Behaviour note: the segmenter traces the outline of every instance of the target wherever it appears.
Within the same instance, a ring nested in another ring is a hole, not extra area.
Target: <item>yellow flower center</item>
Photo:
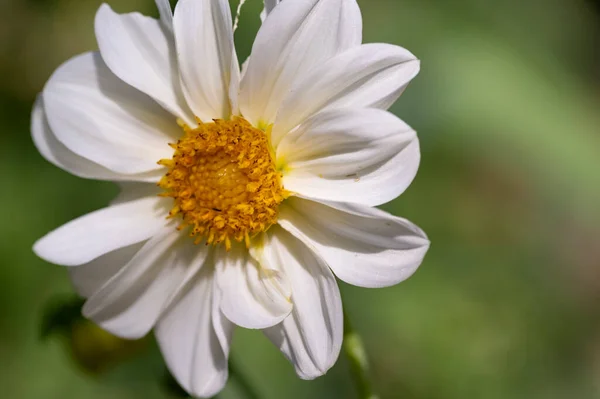
[[[175,150],[172,159],[158,161],[162,165],[166,166],[170,169],[157,185],[166,191],[160,195],[174,197],[174,205],[168,217],[182,216],[183,222],[178,228],[190,227],[190,236],[195,238],[196,245],[206,239],[206,244],[214,244],[225,243],[227,249],[231,248],[231,240],[244,241],[249,246],[251,237],[266,230],[277,221],[278,207],[285,197],[285,191],[282,186],[280,175],[275,167],[273,153],[269,139],[270,127],[265,131],[255,128],[243,118],[235,118],[231,120],[218,120],[208,123],[199,122],[198,126],[193,129],[182,123],[185,136],[176,143],[170,145]]]

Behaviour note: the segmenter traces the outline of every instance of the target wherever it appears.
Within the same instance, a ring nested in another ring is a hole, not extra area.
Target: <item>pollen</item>
[[[196,243],[217,244],[224,243],[228,250],[233,239],[249,246],[252,237],[264,231],[277,222],[279,204],[283,201],[286,195],[281,182],[281,177],[275,166],[273,153],[269,137],[270,127],[263,130],[254,127],[242,117],[229,120],[215,120],[209,123],[199,122],[194,129],[181,122],[185,135],[176,143],[170,144],[174,151],[173,159],[163,159],[158,163],[170,169],[158,184],[165,191],[160,195],[174,198],[174,205],[169,214],[170,218],[180,217],[182,221],[178,229],[189,229],[189,233]]]

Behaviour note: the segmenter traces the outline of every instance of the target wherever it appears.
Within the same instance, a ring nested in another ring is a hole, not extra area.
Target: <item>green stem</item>
[[[357,390],[359,399],[378,399],[378,396],[374,393],[369,375],[369,368],[367,354],[360,336],[353,328],[347,313],[344,311],[344,340],[343,347],[350,364],[350,371]]]

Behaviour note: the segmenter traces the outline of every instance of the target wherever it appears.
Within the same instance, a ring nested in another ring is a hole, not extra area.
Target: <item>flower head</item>
[[[227,0],[179,0],[173,16],[167,0],[156,0],[162,17],[158,21],[135,13],[120,15],[101,5],[95,20],[99,51],[74,57],[56,70],[39,97],[32,114],[32,134],[37,148],[50,162],[80,177],[119,182],[122,192],[108,207],[84,216],[49,233],[35,244],[36,254],[51,262],[68,266],[76,290],[87,299],[82,313],[108,331],[123,338],[140,338],[153,328],[167,365],[180,384],[193,395],[209,398],[223,387],[227,378],[227,360],[234,325],[261,330],[292,361],[300,378],[312,379],[325,373],[337,360],[342,340],[342,305],[335,277],[361,287],[391,286],[409,277],[420,264],[430,244],[423,232],[410,222],[374,208],[399,196],[413,180],[419,164],[419,147],[415,132],[387,110],[419,71],[419,61],[403,48],[385,44],[361,44],[362,19],[356,0],[306,0],[266,1],[264,21],[241,73],[234,48],[232,22]]]

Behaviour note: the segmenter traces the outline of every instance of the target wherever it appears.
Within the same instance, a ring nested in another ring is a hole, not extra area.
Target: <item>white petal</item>
[[[304,78],[316,67],[335,55],[360,44],[362,39],[362,21],[359,8],[355,0],[296,0],[282,2],[275,8],[260,29],[253,46],[247,71],[241,83],[240,92],[240,109],[244,117],[256,126],[273,123],[275,119],[282,100],[290,90],[294,83]]]
[[[194,120],[182,94],[173,34],[164,27],[164,22],[137,13],[117,14],[107,4],[103,4],[99,9],[96,16],[95,25],[96,36],[102,57],[112,72],[125,82],[151,97],[174,115],[192,124]],[[162,21],[168,20],[167,12],[159,5]]]
[[[168,31],[172,33],[173,29],[173,14],[171,6],[169,0],[156,0],[156,4],[159,11],[160,20],[163,25]]]
[[[231,71],[229,87],[229,95],[231,111],[231,115],[240,115],[239,106],[239,88],[242,74],[236,52],[235,53],[235,48],[232,56]]]
[[[338,358],[343,339],[343,315],[341,297],[335,278],[325,263],[301,242],[279,227],[274,227],[268,232],[272,237],[269,250],[275,252],[285,273],[289,276],[292,287],[292,300],[294,307],[291,315],[278,325],[265,330],[265,334],[274,342],[294,365],[299,376],[304,379],[313,379],[326,373],[335,363]]]
[[[264,21],[268,15],[272,12],[276,5],[280,3],[282,1],[280,0],[264,0],[264,8],[260,15],[261,17],[262,22],[265,22]]]
[[[119,185],[120,191],[116,198],[111,201],[110,205],[115,205],[139,199],[144,197],[153,196],[158,196],[163,190],[159,188],[156,184],[152,183],[134,182],[121,182],[117,184]]]
[[[172,157],[173,151],[168,145],[180,132],[174,118],[145,95],[125,84],[110,72],[97,53],[86,53],[69,60],[57,69],[48,82],[43,92],[45,109],[50,127],[60,142],[73,152],[116,172],[131,174],[165,169],[155,163],[159,160]]]
[[[68,149],[56,138],[49,125],[44,107],[43,96],[40,94],[37,98],[32,113],[31,128],[32,138],[36,147],[43,157],[51,163],[60,168],[74,175],[84,178],[103,180],[117,180],[158,181],[161,176],[161,171],[150,172],[146,174],[126,175],[114,172],[100,165],[78,155]]]
[[[326,109],[373,107],[384,109],[389,108],[419,71],[419,62],[413,54],[400,47],[387,44],[366,44],[348,50],[313,69],[302,81],[298,81],[291,89],[282,104],[273,130],[274,142],[278,144],[278,139],[314,113]]]
[[[214,330],[221,347],[226,357],[227,357],[231,347],[232,336],[235,325],[227,319],[221,310],[221,296],[218,290],[218,286],[213,272],[212,277],[213,281],[212,288],[212,307],[211,316]],[[214,268],[214,259],[212,259],[213,263]]]
[[[129,202],[107,207],[83,216],[68,223],[51,232],[36,242],[33,249],[38,256],[49,262],[69,266],[81,265],[109,252],[146,240],[151,237],[167,223],[166,217],[169,209],[169,201],[163,198],[152,196]]]
[[[191,240],[172,226],[168,226],[146,243],[127,264],[104,285],[88,299],[83,308],[83,314],[108,331],[120,337],[135,339],[144,336],[154,325],[161,314],[169,305],[183,287],[197,274],[207,257],[208,251],[207,247],[194,245]]]
[[[290,313],[292,306],[290,299],[290,289],[289,282],[284,274],[279,270],[270,268],[271,264],[267,265],[261,265],[249,256],[247,250],[239,245],[234,245],[230,251],[220,251],[217,261],[217,280],[221,296],[221,310],[230,321],[242,327],[253,329],[270,327],[280,322]]]
[[[405,280],[413,274],[421,263],[429,247],[429,242],[424,232],[407,220],[396,217],[377,209],[364,206],[338,203],[323,204],[296,197],[288,199],[280,209],[279,224],[297,237],[314,250],[331,268],[338,278],[352,285],[371,288],[391,286]]]
[[[174,19],[174,27],[183,91],[188,102],[195,115],[204,121],[209,121],[215,118],[228,118],[231,114],[231,108],[229,98],[229,85],[232,78],[239,78],[239,71],[232,76],[232,65],[238,70],[237,60],[233,57],[235,51],[233,41],[232,21],[229,3],[225,0],[181,0],[176,4]]]
[[[105,254],[86,264],[75,267],[68,268],[69,274],[75,289],[79,295],[85,298],[89,297],[95,293],[125,266],[142,247],[144,243],[137,243]]]
[[[284,137],[277,150],[277,158],[285,163],[287,172],[284,174],[283,185],[288,190],[312,199],[359,203],[367,205],[380,205],[397,197],[410,185],[418,170],[420,155],[416,133],[408,126],[394,115],[386,111],[375,109],[342,109],[329,111],[317,114],[303,123],[295,130]]]
[[[228,366],[227,362],[233,330],[233,324],[226,319],[219,310],[218,299],[214,289],[212,268],[206,267],[182,294],[177,302],[170,307],[159,321],[155,329],[155,335],[166,363],[173,376],[186,391],[195,397],[211,397],[217,394],[224,386],[227,380],[228,372]]]

